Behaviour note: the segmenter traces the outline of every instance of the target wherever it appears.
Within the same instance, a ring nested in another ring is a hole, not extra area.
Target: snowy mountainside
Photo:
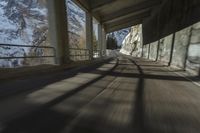
[[[24,45],[45,46],[50,46],[49,40],[48,33],[48,11],[46,5],[46,0],[1,0],[0,3],[0,44],[9,44]],[[67,0],[68,8],[69,32],[72,44],[70,45],[75,45],[79,44],[81,40],[80,37],[84,34],[85,28],[84,29],[85,19],[84,12],[79,9],[71,0]],[[4,46],[0,46],[0,57],[15,57],[28,56],[32,55],[37,56],[51,55],[46,49],[18,47]],[[33,64],[32,60],[22,59],[0,59],[0,67],[14,67]],[[34,61],[34,62],[38,61],[37,65],[38,64],[47,62],[42,59],[41,61],[39,60]]]
[[[44,45],[49,45],[48,42],[44,43],[46,41],[48,29],[48,21],[47,10],[45,6],[46,3],[42,0],[1,0],[0,3],[0,43],[3,44],[29,45],[40,46],[41,44]],[[26,55],[27,57],[30,53],[31,55],[32,48],[17,47],[5,46],[1,46],[0,49],[0,56],[3,57],[20,57]],[[10,60],[8,59],[6,60],[0,60],[0,66],[3,67],[11,67],[20,66],[24,64],[26,62],[25,59],[14,59]],[[35,49],[35,54],[38,56],[44,55],[44,53],[38,52],[38,49]]]
[[[114,32],[114,35],[117,41],[119,47],[120,46],[121,46],[123,41],[128,34],[129,34],[130,30],[130,28],[125,28],[127,29],[124,29],[117,31]]]
[[[69,23],[68,22],[69,39],[70,48],[83,48],[87,47],[85,46],[86,42],[86,32],[85,34],[86,30],[85,27],[86,15],[84,11],[70,0],[67,0],[68,21]]]

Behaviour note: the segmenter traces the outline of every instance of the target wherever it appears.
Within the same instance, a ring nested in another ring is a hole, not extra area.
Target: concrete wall
[[[160,45],[158,59],[159,60],[165,63],[168,63],[170,59],[170,52],[172,44],[173,39],[173,35],[170,35],[164,38],[160,39]]]
[[[175,33],[174,51],[173,52],[172,62],[171,65],[176,66],[182,68],[186,67],[185,66],[185,62],[187,54],[187,50],[190,43],[189,42],[191,31],[191,27],[187,27],[189,28],[186,28],[180,31]]]
[[[163,38],[158,41],[151,43],[150,48],[149,59],[155,61],[157,53],[158,53],[158,61],[160,61],[166,64],[170,62],[170,66],[175,66],[186,70],[196,75],[200,75],[200,22],[195,24],[181,30],[175,33]],[[143,55],[144,58],[148,58],[148,45],[149,44],[145,45],[144,44]],[[171,50],[173,50],[172,54],[172,58],[171,63],[170,60]],[[171,46],[175,45],[174,46],[174,47]]]

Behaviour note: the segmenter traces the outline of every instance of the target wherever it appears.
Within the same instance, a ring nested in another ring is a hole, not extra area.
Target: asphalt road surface
[[[158,63],[126,56],[120,56],[115,59],[91,69],[70,73],[71,72],[54,73],[47,75],[38,75],[38,77],[9,81],[11,82],[0,83],[0,88],[9,91],[15,89],[24,90],[7,96],[0,99],[0,132],[3,133],[200,133],[200,87],[168,70],[162,65]]]

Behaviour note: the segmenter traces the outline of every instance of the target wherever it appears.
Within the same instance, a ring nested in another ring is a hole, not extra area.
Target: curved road
[[[200,87],[168,70],[158,63],[153,62],[126,56],[120,56],[116,59],[89,70],[85,70],[74,73],[54,73],[47,75],[41,75],[36,78],[23,79],[11,81],[8,83],[1,83],[0,89],[8,89],[8,91],[14,89],[22,89],[23,91],[0,99],[0,132],[3,133],[200,133]]]

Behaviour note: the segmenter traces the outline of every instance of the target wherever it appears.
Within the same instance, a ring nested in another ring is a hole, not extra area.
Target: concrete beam
[[[142,22],[142,20],[140,19],[136,20],[132,20],[125,22],[120,23],[113,25],[107,25],[105,26],[106,30],[106,33],[114,32],[115,31],[130,27],[135,25],[143,23]]]
[[[106,6],[109,6],[107,5],[111,4],[117,0],[92,0],[90,4],[91,6],[92,12],[95,12],[100,10]]]
[[[72,0],[72,1],[84,10],[87,11],[91,11],[91,7],[89,1],[90,0]]]
[[[72,0],[75,4],[79,6],[82,10],[86,12],[90,12],[90,13],[94,18],[100,22],[101,19],[99,15],[94,13],[92,13],[91,5],[89,1],[90,0]]]
[[[147,1],[139,3],[139,4],[132,6],[129,7],[124,9],[119,10],[111,14],[108,14],[103,17],[102,16],[102,21],[104,24],[107,20],[108,21],[124,16],[128,14],[129,14],[143,10],[148,9],[149,9],[154,6],[161,4],[161,0],[147,0]]]
[[[150,16],[151,15],[151,11],[150,10],[146,10],[144,11],[143,11],[137,14],[135,13],[128,14],[120,17],[119,18],[111,19],[107,21],[104,21],[103,24],[105,24],[109,25],[111,23],[117,23],[121,22],[121,24],[123,20],[123,22],[127,22],[131,20],[142,19],[143,19]]]
[[[67,13],[65,0],[48,0],[47,4],[48,8],[49,16],[49,33],[51,38],[51,42],[54,47],[55,47],[56,51],[56,57],[55,59],[56,63],[61,65],[65,64],[69,62],[69,51],[68,34]]]

